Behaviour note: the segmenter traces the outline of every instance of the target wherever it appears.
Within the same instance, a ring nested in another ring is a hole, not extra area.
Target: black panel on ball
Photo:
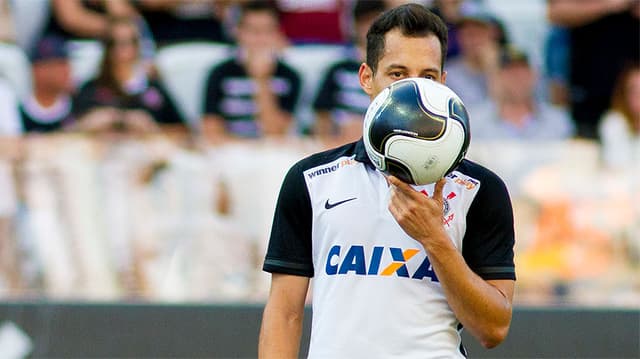
[[[449,111],[450,117],[460,122],[463,126],[466,134],[467,139],[469,139],[469,116],[467,111],[463,103],[459,100],[455,98],[451,98],[449,102]]]
[[[415,184],[416,182],[412,177],[410,172],[405,165],[392,159],[386,158],[387,173],[394,176],[406,183]]]
[[[419,90],[415,82],[411,81],[404,81],[390,85],[390,94],[374,116],[370,129],[369,135],[371,144],[378,152],[383,153],[385,142],[390,136],[401,133],[408,136],[429,139],[437,139],[444,133],[446,125],[446,118],[429,112],[422,104]]]
[[[466,154],[468,148],[470,143],[470,135],[469,116],[465,106],[459,99],[451,98],[449,102],[449,117],[454,120],[459,122],[463,126],[465,135],[464,141],[460,150],[460,152],[456,159],[448,170],[447,174],[453,171],[462,160]]]

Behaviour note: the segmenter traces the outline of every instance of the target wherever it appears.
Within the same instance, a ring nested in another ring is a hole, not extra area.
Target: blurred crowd
[[[306,153],[359,139],[369,99],[359,86],[358,70],[364,59],[367,29],[378,14],[405,1],[391,0],[0,0],[0,294],[5,297],[34,296],[108,298],[261,300],[266,290],[259,268],[275,194],[286,167]],[[640,0],[535,0],[539,13],[513,16],[512,8],[526,4],[504,0],[424,0],[449,25],[446,83],[460,96],[470,113],[473,144],[489,144],[476,152],[478,160],[493,160],[486,150],[496,143],[523,144],[528,150],[560,141],[590,144],[585,151],[568,157],[585,164],[595,147],[597,170],[617,174],[633,183],[640,172]],[[612,237],[621,238],[631,273],[640,271],[640,209],[622,200],[623,231]],[[536,233],[542,243],[588,235],[578,231],[548,231],[550,218],[568,216],[565,202],[547,207],[541,202],[537,217],[547,236]],[[556,260],[541,251],[522,255],[525,269]],[[566,294],[566,277],[549,275],[553,283],[546,283],[550,297]],[[629,288],[640,297],[638,275]],[[533,155],[524,152],[515,161],[525,164]],[[623,195],[639,196],[632,185]]]

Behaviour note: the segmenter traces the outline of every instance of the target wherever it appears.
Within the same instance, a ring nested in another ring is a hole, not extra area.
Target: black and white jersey
[[[42,133],[59,131],[70,125],[75,121],[74,110],[74,102],[72,98],[68,96],[62,96],[58,98],[52,106],[46,108],[40,105],[34,97],[30,96],[23,101],[19,106],[19,110],[21,121],[22,132],[27,133],[38,132]]]
[[[388,210],[390,191],[384,176],[374,168],[367,157],[362,140],[307,157],[293,166],[285,177],[277,204],[270,241],[263,268],[267,272],[313,277],[313,320],[309,358],[323,358],[464,357],[460,334],[461,325],[450,308],[438,279],[422,246],[403,231]],[[484,279],[515,279],[513,256],[514,234],[512,208],[507,190],[501,179],[490,170],[465,159],[447,178],[444,188],[443,222],[450,239],[461,252],[470,268]],[[434,189],[432,184],[413,188],[431,195]]]
[[[258,124],[255,120],[259,110],[255,98],[258,88],[257,84],[248,74],[239,57],[233,57],[213,67],[208,76],[206,84],[203,113],[220,116],[224,119],[226,128],[229,132],[241,137],[259,137],[261,133]],[[294,112],[301,90],[301,80],[297,72],[284,62],[277,61],[275,71],[270,81],[270,86],[273,93],[277,98],[278,104],[282,110],[290,113]]]
[[[327,111],[331,112],[335,122],[339,124],[355,115],[363,118],[371,101],[368,95],[364,92],[360,86],[358,72],[360,67],[361,61],[351,58],[334,63],[328,70],[324,78],[314,101],[313,105],[314,111]]]

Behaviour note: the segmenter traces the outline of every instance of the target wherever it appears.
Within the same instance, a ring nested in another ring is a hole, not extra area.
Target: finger
[[[438,201],[441,202],[443,201],[443,188],[446,182],[447,181],[443,178],[436,182],[434,192],[433,198]]]
[[[394,185],[390,185],[390,192],[389,203],[390,209],[393,208],[392,214],[397,218],[397,216],[404,212],[407,206],[415,200],[411,197],[411,193],[407,193],[402,190]]]
[[[390,199],[388,205],[388,209],[392,215],[396,220],[396,221],[400,219],[402,214],[404,210],[404,206],[407,201],[405,195],[400,192],[400,191],[392,189]]]
[[[400,205],[405,201],[407,200],[407,195],[395,185],[391,185],[390,188],[390,203],[395,203],[396,205],[400,204]]]
[[[417,193],[410,185],[402,181],[398,178],[394,176],[388,176],[387,178],[389,183],[406,195],[411,196],[415,193]]]

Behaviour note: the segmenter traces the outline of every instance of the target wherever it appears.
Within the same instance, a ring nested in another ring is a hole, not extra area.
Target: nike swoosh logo
[[[356,197],[352,198],[333,203],[329,203],[329,198],[325,203],[325,209],[330,209],[347,202],[357,199]]]

